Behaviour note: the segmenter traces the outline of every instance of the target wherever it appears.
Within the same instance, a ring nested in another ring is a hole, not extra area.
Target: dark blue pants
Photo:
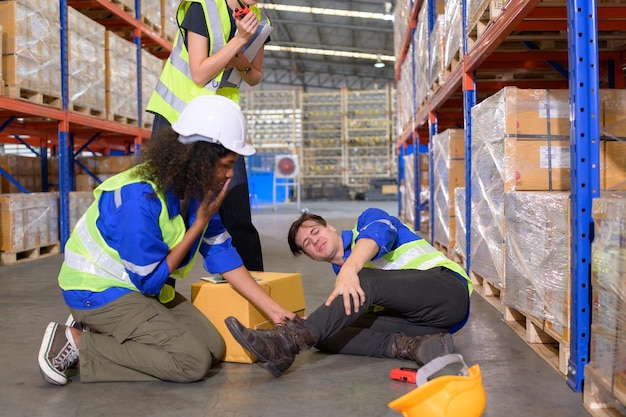
[[[329,307],[322,305],[309,315],[304,324],[313,331],[317,341],[316,348],[327,352],[377,357],[391,357],[391,347],[397,333],[413,336],[436,333],[445,333],[467,320],[469,309],[469,295],[466,283],[456,273],[446,268],[439,267],[429,270],[395,270],[363,269],[359,274],[360,284],[365,293],[365,304],[357,312],[346,316],[342,297],[337,297]],[[382,306],[384,310],[377,312],[367,312],[373,305]]]

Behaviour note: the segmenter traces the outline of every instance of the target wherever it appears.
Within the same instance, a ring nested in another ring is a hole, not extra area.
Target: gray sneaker
[[[38,357],[39,368],[43,378],[47,382],[56,385],[65,385],[70,381],[65,372],[69,368],[75,367],[79,358],[79,352],[70,341],[67,334],[70,327],[51,322],[47,327],[43,338]]]

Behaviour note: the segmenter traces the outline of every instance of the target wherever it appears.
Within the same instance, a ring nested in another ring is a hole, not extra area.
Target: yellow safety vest
[[[195,98],[203,95],[220,94],[238,103],[240,98],[238,85],[225,85],[224,80],[225,71],[223,69],[203,86],[198,85],[193,81],[189,65],[189,57],[181,30],[179,30],[169,57],[166,62],[156,87],[152,94],[147,106],[147,111],[163,115],[171,124],[176,121],[185,105]],[[231,29],[231,23],[229,11],[225,0],[187,0],[180,3],[177,13],[177,22],[180,27],[188,10],[192,3],[200,3],[203,9],[209,35],[209,56],[213,55],[223,48],[227,42]],[[260,19],[260,25],[270,25],[269,20],[261,17],[261,13],[257,6],[250,6],[250,10]]]
[[[421,239],[405,243],[374,261],[367,262],[364,266],[366,268],[373,268],[387,270],[396,270],[411,269],[426,270],[440,266],[445,267],[459,274],[467,281],[468,289],[470,296],[473,290],[473,284],[464,269],[454,262],[447,258],[444,254],[433,247],[424,239]],[[358,234],[356,224],[352,236],[351,248],[354,248]]]
[[[122,187],[129,184],[140,182],[147,182],[156,188],[152,182],[143,180],[134,175],[135,167],[121,173],[108,179],[94,190],[95,200],[77,223],[65,247],[65,259],[59,275],[59,285],[64,290],[84,290],[96,292],[100,292],[113,287],[119,287],[137,291],[128,274],[117,251],[108,245],[96,225],[96,221],[100,215],[99,210],[99,199],[104,191],[114,191],[117,206],[122,205],[121,192]],[[170,249],[174,247],[181,242],[186,232],[185,222],[180,214],[170,218],[164,195],[157,195],[162,206],[159,218],[159,226],[162,232],[163,239]],[[170,275],[175,278],[183,279],[192,268],[196,258],[195,253],[189,263],[183,267],[173,271]],[[171,287],[165,286],[159,298],[163,302],[172,301],[174,293]],[[168,296],[163,297],[166,291]]]

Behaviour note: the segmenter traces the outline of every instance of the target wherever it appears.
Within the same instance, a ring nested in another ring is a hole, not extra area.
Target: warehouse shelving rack
[[[442,85],[428,97],[423,105],[416,103],[410,127],[405,127],[398,140],[399,147],[415,142],[428,142],[423,138],[456,126],[462,119],[466,136],[466,230],[470,230],[471,218],[471,108],[482,98],[510,85],[522,88],[570,88],[571,140],[572,237],[571,336],[567,383],[574,391],[581,392],[584,379],[584,367],[589,361],[591,246],[593,222],[591,215],[592,200],[599,195],[599,90],[601,85],[611,88],[625,88],[625,79],[620,74],[626,62],[626,55],[617,48],[610,48],[616,39],[612,34],[617,31],[617,40],[624,40],[626,6],[616,1],[599,2],[595,0],[509,0],[497,18],[493,20],[469,50],[466,35],[462,64],[455,67]],[[412,43],[416,20],[423,3],[430,5],[430,30],[433,23],[434,3],[416,0],[412,4],[409,20],[396,63],[396,79],[399,80],[402,65]],[[544,40],[554,45],[563,44],[562,50],[542,50],[537,43]],[[467,33],[466,8],[468,0],[462,0],[463,14],[463,34]],[[514,69],[521,69],[530,77],[518,79],[512,76]],[[509,49],[514,42],[523,45],[526,50]],[[471,270],[470,260],[466,256],[466,269]],[[469,232],[466,252],[470,253]],[[416,224],[419,224],[419,212],[416,212]],[[499,79],[491,75],[505,75]]]
[[[141,0],[135,0],[135,17],[111,0],[60,0],[61,89],[60,106],[36,102],[23,98],[0,95],[0,142],[26,145],[38,156],[42,157],[43,191],[47,191],[47,159],[48,151],[59,156],[60,226],[60,237],[62,246],[69,236],[69,194],[73,177],[74,157],[85,151],[99,152],[105,154],[112,152],[128,154],[137,151],[145,140],[150,137],[150,131],[142,127],[141,72],[141,52],[143,48],[162,58],[167,56],[172,47],[171,43],[164,39],[140,19]],[[117,122],[69,110],[68,75],[68,9],[69,5],[111,30],[132,41],[137,47],[138,120],[136,125]],[[15,183],[8,173],[0,172]],[[27,191],[23,186],[21,191]]]
[[[344,128],[345,132],[347,180],[349,186],[361,192],[365,192],[370,185],[370,180],[378,178],[386,179],[393,178],[393,161],[391,145],[391,127],[390,86],[384,89],[367,91],[346,91]]]
[[[342,91],[336,92],[314,92],[303,94],[301,107],[302,111],[302,144],[303,186],[305,190],[315,187],[322,180],[325,186],[339,186],[345,183],[345,156],[343,150],[345,139],[342,124],[344,103]]]
[[[248,165],[248,171],[257,169],[261,171],[273,171],[274,156],[278,154],[291,154],[300,155],[301,150],[302,122],[300,103],[301,91],[296,89],[271,91],[250,89],[241,93],[240,105],[247,119],[247,130],[248,140],[258,151]],[[260,159],[256,164],[253,159]]]

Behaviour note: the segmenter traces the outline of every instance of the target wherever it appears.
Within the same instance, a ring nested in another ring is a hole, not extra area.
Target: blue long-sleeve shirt
[[[356,229],[358,233],[355,243],[362,238],[368,238],[374,240],[379,247],[379,252],[370,260],[376,260],[407,242],[423,239],[414,232],[397,218],[378,208],[368,208],[357,218]],[[350,256],[352,249],[353,230],[345,230],[341,232],[344,246],[344,261]],[[341,267],[333,264],[333,269],[337,275]]]
[[[101,234],[109,246],[118,252],[131,281],[142,294],[157,295],[169,277],[171,272],[165,260],[169,251],[168,245],[164,242],[159,224],[159,218],[162,208],[161,201],[157,198],[151,184],[140,182],[127,185],[121,188],[123,205],[117,205],[114,198],[114,192],[103,192],[98,202],[100,215],[96,223]],[[190,262],[199,244],[205,268],[209,273],[218,274],[240,267],[243,263],[232,242],[217,212],[210,221],[205,233],[195,241],[187,255],[178,267],[183,267]],[[78,290],[63,290],[64,299],[69,307],[79,309],[89,309],[103,306],[131,291],[127,288],[113,287],[101,292]],[[171,218],[182,213],[180,200],[170,193],[166,193],[166,199],[168,211]],[[191,201],[189,205],[188,224],[192,225],[195,220],[199,202]]]

